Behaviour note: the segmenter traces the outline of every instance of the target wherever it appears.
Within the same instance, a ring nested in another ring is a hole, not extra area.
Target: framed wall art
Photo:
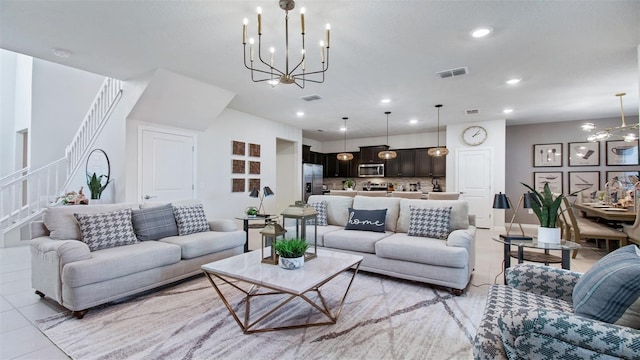
[[[618,177],[618,179],[622,184],[624,188],[630,190],[633,186],[635,179],[633,181],[630,177],[640,178],[640,171],[606,171],[605,183],[611,180],[615,177]]]
[[[534,172],[534,187],[537,191],[542,192],[547,182],[552,193],[563,193],[563,172]]]
[[[245,154],[245,142],[236,141],[232,141],[232,154],[235,155],[239,155],[244,156]]]
[[[600,166],[600,142],[569,142],[567,151],[568,157],[568,166]]]
[[[249,184],[249,188],[247,189],[250,191],[255,188],[260,190],[260,183],[261,183],[259,178],[257,179],[250,179],[252,178],[248,179]]]
[[[243,160],[234,160],[236,159],[232,160],[232,173],[235,174],[244,174],[245,172],[245,161]]]
[[[260,162],[258,161],[249,161],[249,174],[259,174],[261,173],[261,169]]]
[[[621,140],[606,141],[606,165],[610,166],[615,165],[639,165],[638,140],[628,142]]]
[[[232,181],[232,192],[244,192],[245,190],[245,179],[243,178],[233,178]]]
[[[552,143],[548,144],[533,144],[533,167],[562,167],[562,150],[563,146],[562,143]]]
[[[569,193],[583,192],[590,193],[600,190],[600,171],[588,171],[586,172],[569,172]]]
[[[254,144],[250,143],[249,146],[249,156],[254,157],[260,157],[261,155],[261,148],[259,144]]]

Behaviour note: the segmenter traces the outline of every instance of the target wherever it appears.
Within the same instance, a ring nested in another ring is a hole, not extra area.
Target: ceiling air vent
[[[321,96],[317,95],[313,94],[315,95],[310,95],[304,96],[299,99],[301,99],[305,101],[312,101],[321,100],[322,98]]]
[[[441,78],[446,78],[468,74],[468,68],[466,67],[463,67],[459,68],[448,70],[437,72],[436,75]]]
[[[465,114],[468,115],[478,114],[479,113],[479,109],[467,109],[469,110],[465,110]]]

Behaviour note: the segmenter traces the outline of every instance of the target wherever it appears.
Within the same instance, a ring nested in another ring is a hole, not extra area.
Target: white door
[[[172,201],[182,199],[195,198],[194,174],[195,144],[195,135],[154,129],[141,129],[140,140],[141,144],[140,171],[140,196],[143,201]]]
[[[491,216],[492,210],[492,188],[491,190],[492,178],[491,167],[492,153],[491,149],[474,149],[472,150],[459,150],[456,152],[457,176],[457,188],[461,193],[461,198],[467,201],[469,205],[469,213],[476,215],[476,226],[480,228],[492,228],[492,222]]]

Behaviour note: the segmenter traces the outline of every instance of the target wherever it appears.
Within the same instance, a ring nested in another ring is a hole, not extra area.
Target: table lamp
[[[264,213],[264,208],[263,203],[264,197],[269,197],[275,195],[275,193],[271,190],[269,186],[265,186],[261,194],[258,188],[253,188],[250,193],[249,196],[253,198],[259,198],[260,200],[260,204],[258,208],[258,212],[257,216],[266,217],[270,216],[269,215]]]
[[[521,236],[514,236],[510,235],[510,231],[515,220],[517,213],[518,208],[523,204],[523,208],[531,208],[532,194],[528,192],[522,195],[519,200],[515,209],[509,225],[506,234],[501,234],[500,237],[509,240],[532,240],[532,236],[526,236],[522,227],[520,223],[517,223],[521,231]],[[493,207],[495,209],[510,209],[512,208],[510,200],[506,195],[500,192],[499,194],[495,194],[494,198]]]

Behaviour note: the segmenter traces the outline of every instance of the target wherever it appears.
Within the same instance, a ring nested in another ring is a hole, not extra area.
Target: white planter
[[[538,230],[538,239],[537,237],[538,242],[553,244],[559,244],[561,240],[561,229],[556,227],[557,228],[551,228],[539,227]]]
[[[294,258],[287,258],[279,257],[279,266],[285,269],[291,270],[301,268],[304,264],[304,256],[300,256],[302,257]]]

